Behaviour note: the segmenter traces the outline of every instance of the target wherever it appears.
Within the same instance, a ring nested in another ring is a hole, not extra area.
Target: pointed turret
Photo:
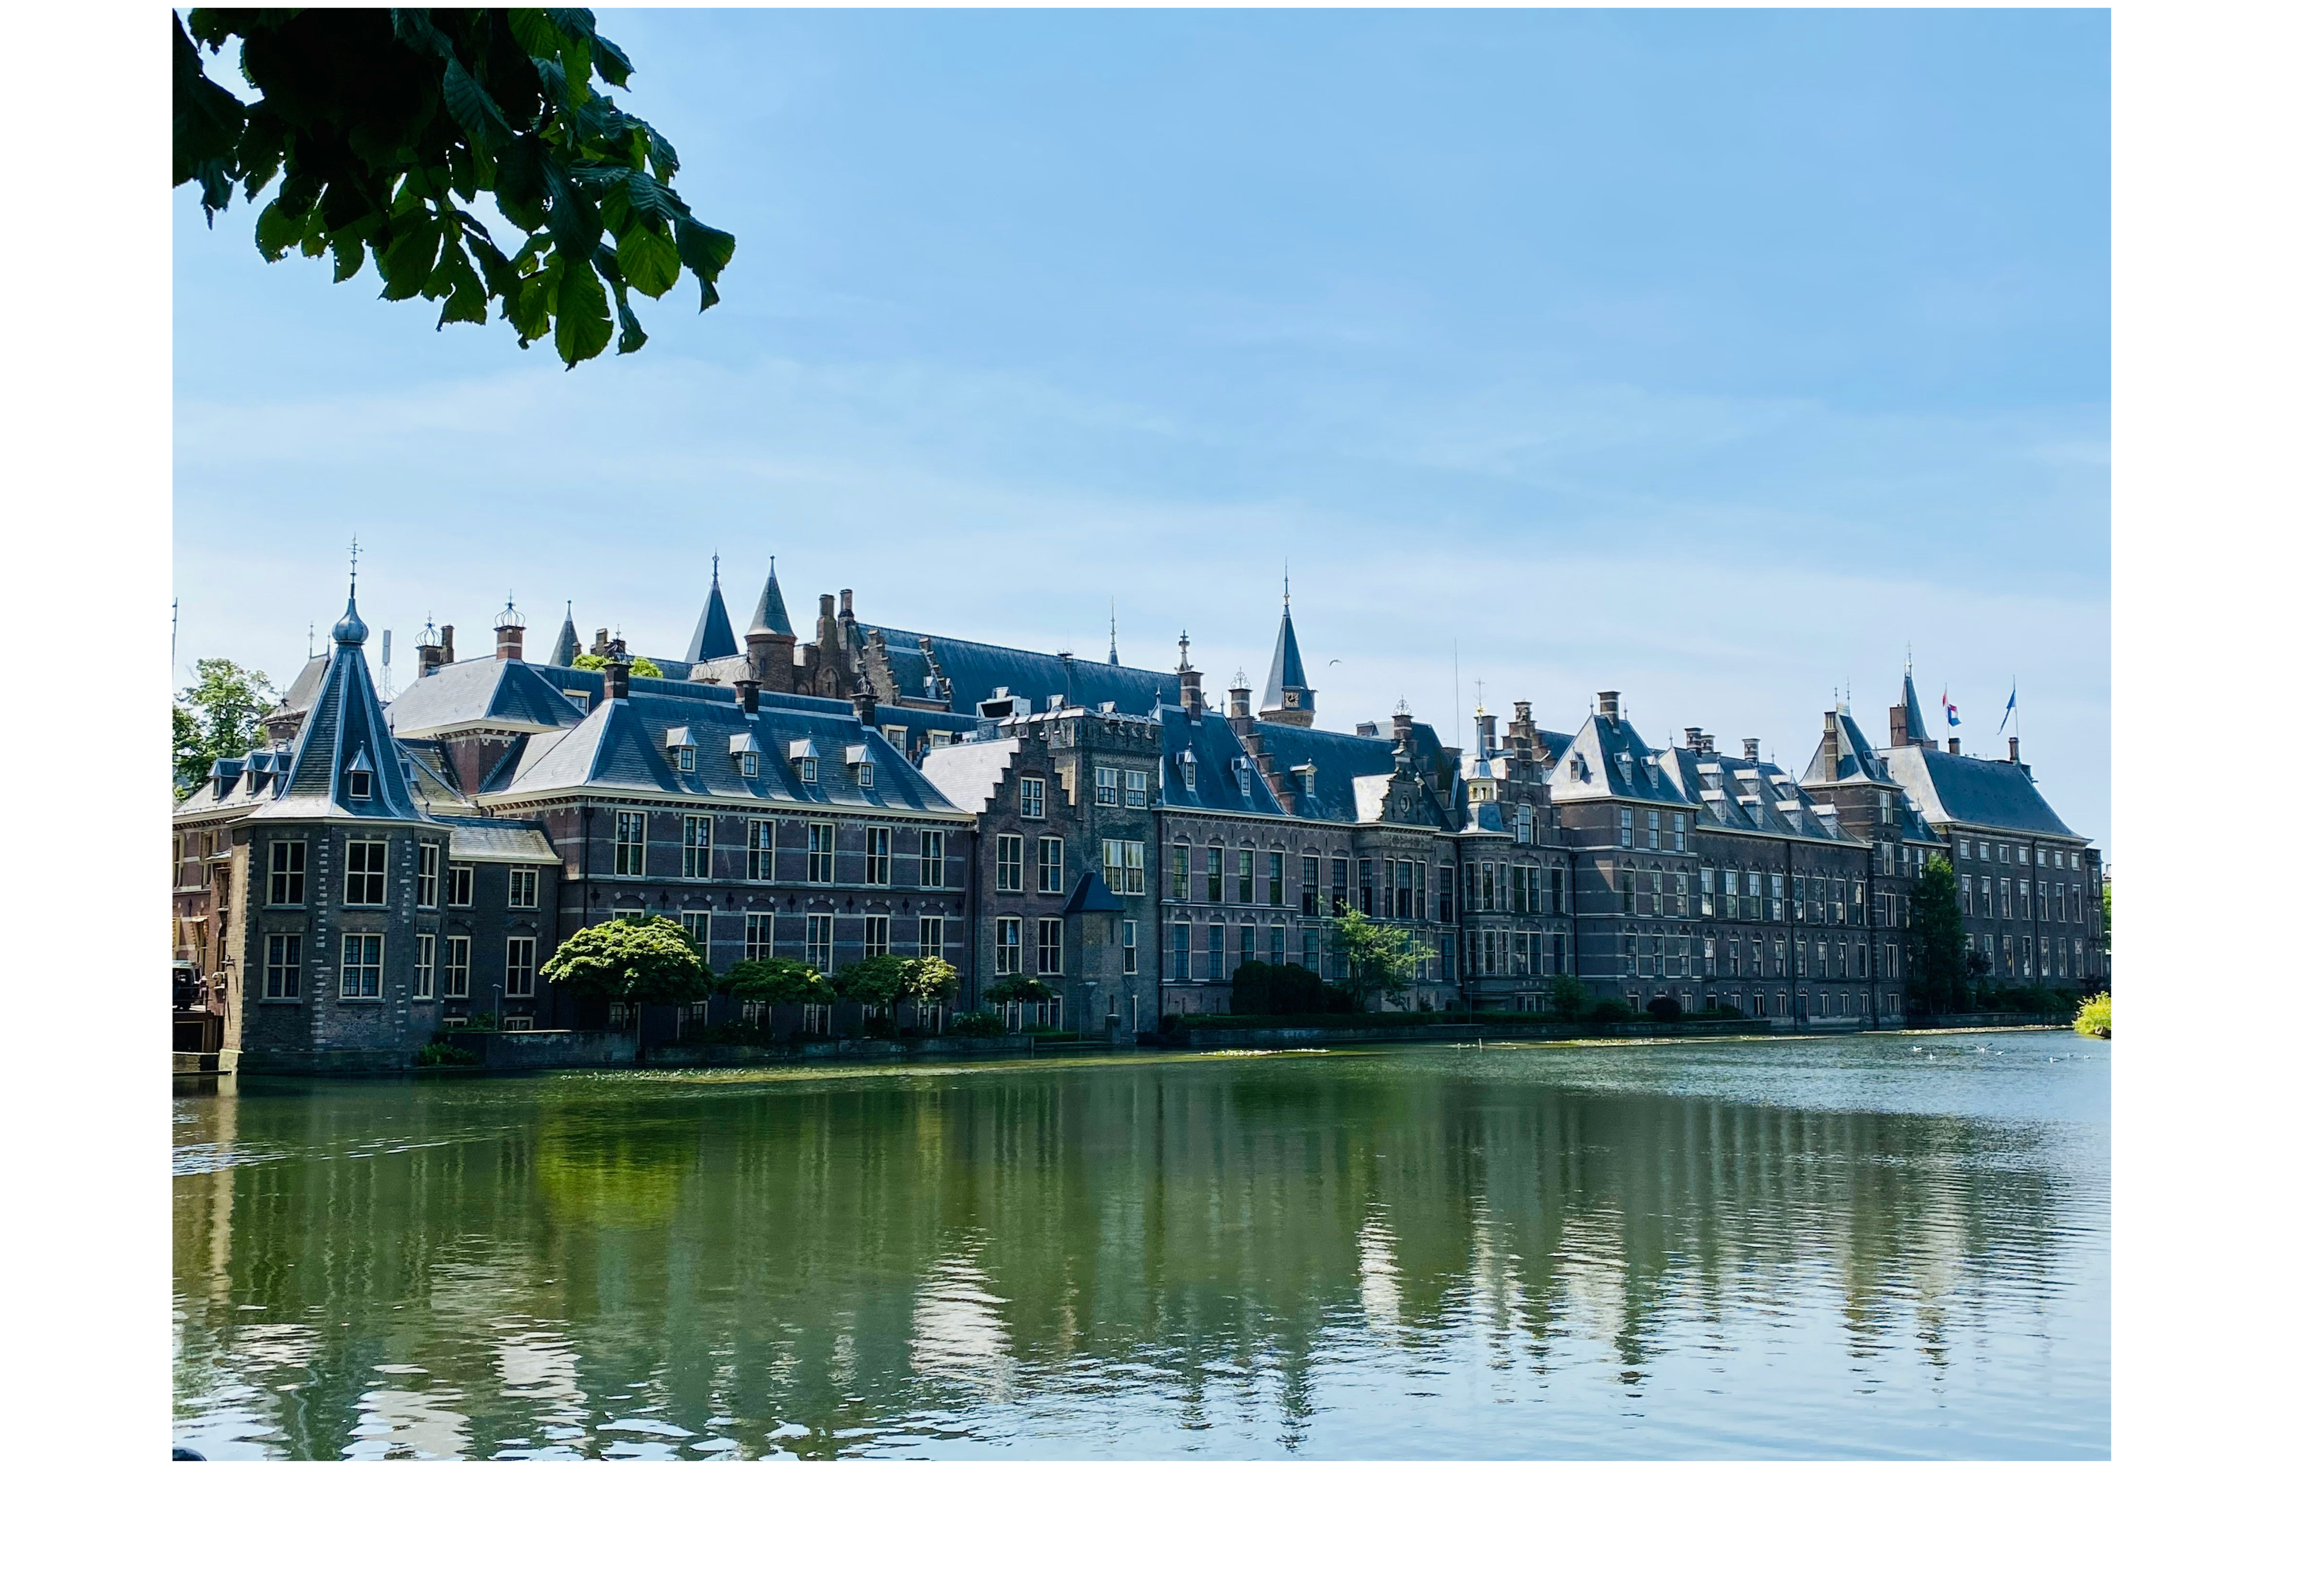
[[[1889,711],[1890,745],[1895,747],[1910,746],[1935,748],[1937,745],[1928,737],[1912,675],[1911,658],[1905,670],[1901,701]]]
[[[393,739],[362,651],[369,631],[356,610],[355,583],[350,604],[331,634],[335,646],[328,658],[327,673],[299,731],[287,781],[263,810],[263,817],[348,815],[368,820],[422,821],[396,744]]]
[[[735,638],[719,587],[718,557],[714,555],[710,589],[686,657],[690,663],[729,656],[742,652]]]
[[[1112,666],[1118,666],[1120,662],[1117,643],[1117,634],[1115,605],[1112,598],[1111,608],[1110,639],[1110,647],[1108,656],[1108,663]]]
[[[582,651],[578,635],[572,621],[570,599],[565,619],[549,657],[549,662],[555,666],[571,668]]]
[[[1261,718],[1282,724],[1307,728],[1313,724],[1315,695],[1306,682],[1305,672],[1290,615],[1288,575],[1285,585],[1283,608],[1273,658],[1261,707]]]
[[[773,559],[770,555],[769,575],[748,629],[750,633],[763,631],[777,637],[795,637],[794,630],[790,623]]]

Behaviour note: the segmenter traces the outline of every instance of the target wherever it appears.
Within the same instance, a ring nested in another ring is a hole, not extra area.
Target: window
[[[416,939],[416,958],[413,976],[412,997],[417,1000],[431,1000],[434,993],[435,936],[428,934],[418,934]]]
[[[1098,805],[1112,807],[1119,805],[1119,771],[1113,767],[1097,766],[1095,772],[1095,801]]]
[[[1121,924],[1122,973],[1130,975],[1137,973],[1137,921],[1127,920]]]
[[[681,912],[680,922],[684,934],[707,961],[708,957],[710,940],[710,916],[707,910],[689,910]]]
[[[1058,895],[1062,890],[1062,839],[1052,836],[1040,836],[1037,845],[1037,890],[1039,893]]]
[[[274,906],[302,905],[304,901],[304,884],[307,844],[302,841],[273,842],[269,852],[270,860],[269,902]]]
[[[1145,891],[1144,843],[1106,838],[1103,844],[1103,874],[1112,893],[1122,895],[1140,895]]]
[[[341,938],[341,997],[346,1000],[360,1000],[379,999],[384,936],[373,934],[350,934]]]
[[[1320,877],[1321,858],[1317,854],[1304,854],[1302,866],[1302,880],[1299,911],[1306,916],[1318,914],[1321,887]]]
[[[1217,924],[1208,927],[1208,943],[1207,953],[1208,966],[1207,979],[1215,980],[1226,979],[1228,974],[1226,937],[1227,926]]]
[[[690,879],[708,879],[711,875],[712,822],[710,817],[690,815],[683,818],[681,876]]]
[[[388,843],[378,841],[351,841],[348,845],[343,902],[350,906],[381,906],[385,901],[385,876]]]
[[[748,822],[745,872],[747,880],[763,882],[773,880],[773,823],[770,820],[753,819]]]
[[[1205,901],[1219,902],[1222,901],[1223,891],[1222,876],[1224,864],[1223,849],[1217,846],[1208,846],[1205,850],[1206,861],[1205,876],[1206,890]]]
[[[450,864],[448,874],[448,907],[471,908],[475,900],[475,867],[468,865]]]
[[[1036,974],[1059,975],[1062,972],[1063,922],[1060,917],[1044,917],[1037,921]]]
[[[1190,848],[1186,844],[1174,844],[1170,850],[1172,866],[1170,895],[1173,901],[1185,902],[1190,900]]]
[[[1020,811],[1022,819],[1042,819],[1045,815],[1045,782],[1042,777],[1024,777],[1021,779]]]
[[[2023,920],[2034,917],[2031,913],[2030,884],[2029,878],[2021,876],[2018,881],[2019,917]]]
[[[744,751],[738,755],[738,768],[740,777],[745,779],[756,779],[759,771],[759,754],[755,751]]]
[[[1141,770],[1126,771],[1126,807],[1145,810],[1147,806],[1148,772]]]
[[[888,957],[890,951],[890,917],[884,915],[864,915],[864,934],[863,952],[865,958]]]
[[[1673,817],[1674,851],[1680,853],[1688,851],[1687,838],[1687,816],[1679,813]]]
[[[1193,752],[1185,749],[1180,757],[1185,789],[1193,794],[1197,789],[1196,761]]]
[[[1647,812],[1647,848],[1651,851],[1659,851],[1661,847],[1661,818],[1657,810]]]
[[[438,906],[440,847],[435,843],[418,843],[416,890],[416,908],[431,909]]]
[[[891,827],[865,827],[864,884],[890,885],[891,871]]]
[[[1703,917],[1713,917],[1715,913],[1715,872],[1711,868],[1704,868],[1699,870],[1700,913]]]
[[[819,763],[817,756],[801,756],[798,762],[798,780],[803,785],[811,786],[819,783]]]
[[[695,748],[690,745],[679,746],[675,751],[676,768],[680,773],[692,773],[697,768]]]
[[[1771,876],[1771,908],[1770,918],[1775,922],[1783,920],[1785,898],[1784,875],[1775,873]]]
[[[1529,804],[1520,804],[1516,808],[1515,819],[1515,829],[1516,840],[1520,845],[1528,845],[1533,842],[1534,811]]]
[[[504,996],[514,998],[532,997],[534,993],[536,966],[536,940],[532,937],[512,937],[506,940]]]
[[[615,818],[614,874],[620,876],[636,876],[645,875],[644,846],[646,817],[643,811],[617,810]]]
[[[1284,904],[1285,900],[1285,855],[1280,851],[1271,850],[1268,855],[1266,902],[1273,906]]]
[[[1236,855],[1236,902],[1248,904],[1254,901],[1254,874],[1255,854],[1252,849],[1240,849]]]
[[[371,776],[369,771],[355,769],[347,773],[347,796],[352,800],[366,800],[371,796]]]
[[[832,822],[811,822],[807,828],[807,879],[809,883],[831,883],[835,881],[835,827]]]
[[[920,834],[920,886],[941,888],[945,884],[945,834],[936,830],[927,830]]]
[[[855,765],[856,782],[859,787],[866,789],[874,787],[874,762],[864,759]]]
[[[747,912],[745,916],[743,956],[746,960],[765,960],[773,957],[773,913]]]
[[[1021,974],[1021,920],[1017,917],[1000,917],[996,920],[994,929],[994,972],[1000,975]]]
[[[1171,929],[1170,967],[1166,978],[1177,982],[1187,979],[1191,942],[1191,927],[1186,924],[1177,924]]]
[[[1320,939],[1318,928],[1310,926],[1302,928],[1302,960],[1304,967],[1321,976],[1324,973],[1320,958]]]
[[[300,934],[282,934],[267,936],[263,996],[269,1000],[293,1000],[300,997],[302,937]]]
[[[942,916],[924,916],[919,920],[918,953],[921,958],[946,958],[946,922]]]
[[[1002,835],[996,838],[996,891],[1020,893],[1023,888],[1023,838],[1014,835]]]
[[[1622,848],[1633,848],[1634,842],[1634,817],[1633,811],[1622,810],[1618,817],[1618,846]]]
[[[539,884],[538,871],[532,868],[512,868],[508,873],[508,904],[510,909],[535,909],[538,906]]]
[[[831,969],[832,953],[832,917],[828,915],[808,915],[806,922],[806,962],[818,970],[826,971]]]
[[[470,939],[467,936],[451,936],[446,939],[446,957],[443,993],[447,998],[467,998],[469,994],[470,964]]]

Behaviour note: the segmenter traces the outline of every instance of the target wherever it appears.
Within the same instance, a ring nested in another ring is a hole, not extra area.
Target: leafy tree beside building
[[[1426,952],[1419,937],[1409,926],[1376,921],[1352,906],[1344,906],[1333,925],[1333,948],[1341,958],[1345,974],[1342,983],[1357,1002],[1369,1008],[1385,997],[1408,990]]]
[[[262,672],[245,670],[226,658],[197,661],[195,684],[177,695],[173,710],[173,785],[179,802],[204,780],[215,761],[244,755],[264,743],[263,719],[277,700],[277,689]]]
[[[1969,970],[1965,950],[1965,935],[1954,866],[1941,854],[1930,858],[1916,880],[1910,900],[1907,986],[1908,1006],[1919,1013],[1952,1013],[1967,1008],[1970,1000]]]
[[[688,1004],[705,1000],[715,986],[709,968],[678,921],[657,916],[643,918],[616,919],[582,928],[570,935],[541,967],[541,975],[574,997],[632,1003],[638,1011],[641,1051],[643,1048],[643,1008],[649,1004]]]

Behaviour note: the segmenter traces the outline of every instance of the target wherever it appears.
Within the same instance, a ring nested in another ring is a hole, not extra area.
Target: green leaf
[[[255,242],[265,260],[276,262],[282,259],[287,250],[302,239],[311,207],[308,204],[291,210],[284,195],[265,207],[258,217],[255,228]]]
[[[335,259],[334,281],[341,283],[357,275],[365,264],[366,253],[364,243],[358,236],[348,232],[339,232],[329,238]]]
[[[716,276],[732,260],[736,243],[732,235],[682,217],[675,224],[674,231],[680,259],[695,272],[701,287],[700,309],[706,310],[720,301],[715,286]]]
[[[555,347],[569,369],[604,350],[612,332],[605,287],[589,260],[560,255],[557,264]]]
[[[386,284],[383,297],[388,300],[402,300],[417,294],[433,269],[440,246],[442,230],[437,220],[427,212],[415,216],[393,218],[393,235],[378,251],[377,264]]]
[[[616,252],[624,278],[632,289],[650,298],[659,298],[674,284],[680,271],[679,253],[672,238],[662,231],[635,221],[616,237]]]
[[[495,102],[458,59],[450,54],[443,74],[441,95],[450,113],[480,148],[491,151],[508,143],[514,133]]]
[[[563,43],[563,37],[548,12],[540,8],[510,8],[506,11],[505,17],[514,39],[522,51],[532,56],[554,56]]]

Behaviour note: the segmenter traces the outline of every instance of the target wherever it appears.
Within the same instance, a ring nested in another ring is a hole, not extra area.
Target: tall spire
[[[1113,596],[1111,601],[1110,616],[1110,646],[1108,659],[1108,663],[1113,667],[1120,664],[1117,643],[1116,607]]]
[[[711,586],[688,652],[687,660],[695,662],[728,656],[742,652],[735,638],[719,587],[717,556],[714,554]]]
[[[566,602],[566,613],[548,661],[555,666],[570,667],[582,652],[578,634],[572,620],[571,599]]]
[[[1308,727],[1313,723],[1315,695],[1309,686],[1289,612],[1289,564],[1285,577],[1279,629],[1261,707],[1261,717],[1283,724]]]
[[[771,555],[769,577],[748,628],[752,631],[763,630],[773,635],[787,637],[795,635],[790,624],[773,559]]]
[[[1912,676],[1912,656],[1910,648],[1903,676],[1902,697],[1891,709],[1889,715],[1892,746],[1936,747],[1928,735],[1921,712],[1920,703]]]

